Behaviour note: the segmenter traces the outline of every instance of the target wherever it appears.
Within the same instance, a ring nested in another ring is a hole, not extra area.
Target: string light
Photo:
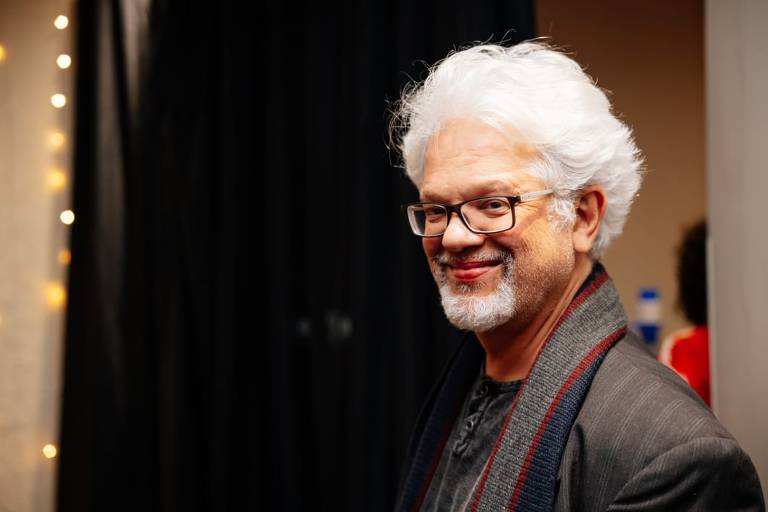
[[[60,221],[66,225],[70,225],[74,222],[75,218],[74,212],[71,211],[73,210],[66,210],[60,213]]]
[[[58,254],[58,260],[61,265],[69,265],[71,261],[71,252],[67,249],[61,249]]]
[[[54,21],[54,25],[57,29],[62,30],[63,30],[68,27],[69,21],[67,17],[63,15],[58,15]]]
[[[61,309],[67,302],[67,291],[63,285],[57,282],[50,282],[45,285],[45,296],[48,306],[54,309]],[[66,172],[62,168],[54,167],[48,173],[47,182],[49,189],[53,191],[58,191],[65,187],[68,180]],[[64,146],[66,139],[62,131],[57,130],[49,135],[49,143],[51,147],[57,150]],[[67,99],[64,93],[57,93],[50,96],[51,103],[55,108],[60,109],[66,105]],[[57,66],[61,69],[68,69],[72,63],[71,57],[65,53],[60,53],[56,59]],[[74,222],[75,216],[72,210],[67,209],[60,213],[59,218],[63,224],[70,225]],[[68,265],[71,260],[71,255],[68,249],[61,249],[56,257],[61,265]],[[59,14],[54,21],[54,26],[61,31],[68,27],[69,21],[67,17]],[[43,448],[43,455],[50,459],[57,456],[57,447],[52,444],[46,444]]]
[[[57,453],[57,447],[52,444],[47,444],[43,447],[42,451],[45,457],[49,459],[56,457]]]
[[[66,98],[65,94],[57,93],[51,96],[51,101],[52,105],[56,108],[61,108],[66,105]]]
[[[51,96],[51,101],[52,105],[56,108],[62,108],[66,103],[66,97],[64,94],[58,93]]]
[[[48,283],[45,288],[45,295],[47,303],[51,308],[58,309],[64,305],[66,301],[66,291],[62,285],[58,283]]]
[[[47,182],[49,189],[53,191],[57,191],[63,189],[67,182],[67,175],[63,170],[59,169],[52,169],[48,176]],[[64,220],[62,217],[62,223]]]
[[[70,56],[66,54],[61,54],[57,57],[56,62],[58,66],[58,67],[62,69],[66,69],[70,67],[72,60]]]
[[[65,141],[65,137],[63,133],[59,132],[53,132],[49,137],[49,142],[51,146],[55,149],[60,149],[64,145]]]
[[[6,51],[4,46],[2,45],[0,45],[0,63],[4,61],[6,57]]]

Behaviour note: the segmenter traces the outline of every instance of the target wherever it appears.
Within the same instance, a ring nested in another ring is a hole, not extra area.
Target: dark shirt
[[[461,412],[454,425],[427,493],[422,510],[431,511],[453,511],[464,510],[499,434],[507,412],[523,381],[499,382],[487,377],[483,363],[476,380],[464,401]]]

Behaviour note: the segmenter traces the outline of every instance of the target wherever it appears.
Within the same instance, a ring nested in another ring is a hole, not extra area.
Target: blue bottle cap
[[[654,287],[641,287],[638,294],[639,298],[645,300],[650,300],[659,298],[658,288]]]

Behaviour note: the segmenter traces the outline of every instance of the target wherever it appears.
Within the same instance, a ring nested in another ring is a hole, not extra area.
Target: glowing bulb
[[[43,447],[42,451],[45,457],[49,459],[56,457],[57,453],[57,450],[55,446],[51,444],[47,444]]]
[[[66,28],[67,28],[69,21],[67,17],[63,15],[58,15],[54,21],[54,25],[57,29],[62,30]]]
[[[49,173],[47,181],[49,189],[53,191],[57,191],[63,189],[67,182],[67,175],[63,170],[59,169],[54,169]],[[62,220],[65,224],[69,224],[72,222],[66,222],[62,216]]]
[[[59,132],[55,132],[50,135],[49,140],[50,143],[53,148],[58,149],[64,145],[65,141],[65,137],[63,133]]]
[[[58,93],[51,96],[51,101],[52,105],[56,108],[62,108],[66,103],[66,99],[65,95]]]
[[[71,64],[71,58],[69,55],[65,54],[61,54],[57,57],[56,62],[59,68],[64,69],[69,68]]]
[[[62,285],[57,283],[47,283],[45,290],[45,294],[48,305],[53,308],[57,309],[61,307],[65,304],[66,300],[66,291]]]
[[[2,62],[5,60],[6,56],[6,51],[4,47],[5,46],[0,45],[0,62]]]
[[[72,210],[66,210],[60,213],[60,221],[66,225],[70,225],[74,222],[75,218],[75,216]]]
[[[64,265],[68,265],[71,261],[71,252],[67,249],[61,249],[58,254],[58,260],[60,264]]]

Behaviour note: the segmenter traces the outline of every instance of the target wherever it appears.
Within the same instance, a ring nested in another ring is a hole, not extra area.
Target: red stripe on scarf
[[[606,282],[609,277],[607,273],[603,271],[595,277],[591,283],[578,295],[574,298],[558,320],[551,332],[554,333],[571,315],[583,302]]]
[[[520,498],[527,475],[542,437],[554,413],[562,399],[572,386],[578,379],[600,355],[607,351],[613,344],[624,336],[627,330],[626,326],[622,326],[616,331],[601,341],[579,364],[574,370],[561,388],[548,410],[534,437],[519,475],[516,484],[508,509],[510,511],[514,510]]]

